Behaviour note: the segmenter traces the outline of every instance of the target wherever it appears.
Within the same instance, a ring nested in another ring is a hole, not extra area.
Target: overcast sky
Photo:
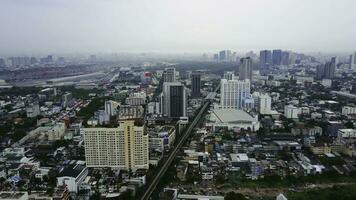
[[[356,0],[0,0],[0,54],[70,53],[133,52],[211,52],[221,49],[230,49],[240,52],[251,50],[279,48],[307,52],[350,52],[356,50]]]

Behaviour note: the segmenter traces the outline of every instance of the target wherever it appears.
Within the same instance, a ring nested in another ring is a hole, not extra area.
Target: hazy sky
[[[211,52],[221,49],[230,49],[240,52],[252,50],[279,48],[305,52],[318,51],[356,51],[356,0],[0,0],[0,54],[65,53],[132,52]]]

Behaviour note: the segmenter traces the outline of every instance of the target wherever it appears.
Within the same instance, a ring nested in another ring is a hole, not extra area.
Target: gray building
[[[282,50],[276,49],[278,50],[273,50],[272,59],[273,65],[276,66],[281,65],[282,63]]]
[[[193,73],[195,74],[192,74],[191,79],[191,96],[194,97],[200,97],[201,95],[201,91],[200,93],[201,87],[201,74],[197,73]]]
[[[187,111],[187,100],[186,89],[184,85],[182,83],[178,82],[173,82],[175,83],[164,83],[163,88],[164,104],[163,108],[164,112],[164,115],[168,117],[173,118],[185,117],[187,114],[186,109]]]
[[[267,68],[272,65],[272,52],[269,50],[264,50],[260,51],[260,68],[263,69]]]
[[[245,57],[247,58],[242,58],[240,59],[239,74],[239,80],[243,80],[248,79],[251,81],[252,81],[252,59],[249,57]]]
[[[286,51],[283,51],[282,54],[282,65],[289,65],[290,63],[290,53]]]

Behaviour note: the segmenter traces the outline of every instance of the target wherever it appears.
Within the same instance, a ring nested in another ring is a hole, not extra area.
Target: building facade
[[[252,70],[253,72],[252,65],[252,59],[249,57],[245,57],[247,58],[242,58],[240,59],[239,76],[239,80],[243,80],[248,79],[251,81],[252,81]]]
[[[148,136],[144,131],[144,126],[135,126],[133,121],[120,121],[118,128],[85,128],[81,129],[81,133],[84,137],[86,163],[88,167],[108,167],[118,169],[135,171],[138,169],[149,169]]]
[[[201,75],[197,73],[193,73],[195,74],[192,74],[191,79],[191,87],[192,85],[191,92],[191,96],[194,97],[200,97],[201,95],[201,90],[200,92],[201,86]]]
[[[242,109],[247,107],[251,100],[253,101],[250,92],[250,81],[249,79],[243,80],[229,80],[223,79],[221,80],[220,91],[221,92],[220,99],[220,106],[221,108],[225,108]]]
[[[187,116],[187,100],[186,89],[185,87],[182,83],[178,82],[174,82],[176,83],[164,83],[163,88],[163,94],[164,100],[163,98],[164,104],[163,108],[164,112],[164,115],[171,118],[178,118]]]

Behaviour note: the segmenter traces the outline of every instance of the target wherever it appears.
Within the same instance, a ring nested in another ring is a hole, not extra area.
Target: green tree
[[[246,200],[247,198],[243,195],[239,193],[231,192],[230,192],[226,194],[224,198],[226,200]]]

